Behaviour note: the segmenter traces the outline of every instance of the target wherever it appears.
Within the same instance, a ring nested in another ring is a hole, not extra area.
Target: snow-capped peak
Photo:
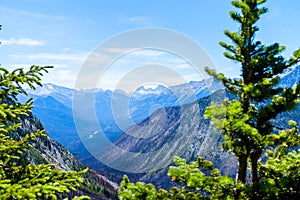
[[[51,83],[46,83],[48,84],[43,84],[43,87],[37,87],[36,90],[28,89],[28,93],[33,95],[40,96],[44,96],[49,95],[53,93],[70,94],[71,94],[73,90],[71,89],[59,86],[56,85]]]
[[[166,90],[167,90],[167,88],[161,85],[152,85],[150,86],[141,86],[134,91],[133,94],[145,95],[150,94],[159,94]]]
[[[291,67],[285,70],[280,76],[282,78],[287,76],[292,73],[293,73],[297,72],[296,73],[300,70],[300,66],[295,66]]]

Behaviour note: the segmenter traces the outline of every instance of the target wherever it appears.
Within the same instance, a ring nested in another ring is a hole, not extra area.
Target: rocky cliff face
[[[32,144],[33,148],[28,150],[23,156],[23,160],[24,159],[31,163],[37,164],[48,163],[54,164],[56,168],[63,170],[72,170],[77,171],[86,168],[77,158],[58,143],[52,139],[48,135],[45,137],[40,137],[35,140]],[[84,175],[85,183],[77,191],[70,194],[69,196],[82,195],[86,195],[91,197],[91,199],[117,199],[117,194],[118,186],[103,176],[98,174],[94,170],[89,170],[87,174]],[[22,119],[22,129],[19,130],[17,137],[21,137],[38,129],[44,129],[42,125],[38,119],[32,115]]]
[[[112,158],[111,162],[114,163],[116,168],[125,166],[130,170],[138,172],[143,171],[147,171],[146,173],[137,175],[132,175],[133,180],[137,179],[148,182],[151,182],[160,187],[170,187],[170,180],[167,176],[167,168],[171,163],[166,163],[167,160],[172,160],[173,156],[180,156],[190,161],[194,160],[196,157],[201,156],[213,162],[216,167],[220,169],[221,173],[235,177],[237,170],[237,160],[229,153],[219,148],[222,141],[222,137],[210,124],[209,120],[205,119],[203,115],[207,106],[211,103],[212,99],[219,101],[223,99],[224,95],[224,91],[219,91],[208,97],[202,98],[195,102],[178,107],[171,107],[157,110],[148,118],[136,125],[128,129],[114,144],[124,151],[124,155],[117,149],[113,149],[101,156]],[[132,152],[131,156],[127,156],[126,159],[122,159],[126,152]],[[165,166],[157,171],[151,170],[161,166]],[[138,156],[146,153],[146,157]],[[135,163],[139,163],[137,166]]]

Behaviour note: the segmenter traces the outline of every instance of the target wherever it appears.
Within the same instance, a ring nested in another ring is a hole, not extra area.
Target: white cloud
[[[63,52],[66,52],[71,50],[71,49],[67,47],[63,49]]]
[[[35,40],[28,38],[11,38],[9,39],[0,39],[2,45],[14,45],[31,46],[41,46],[46,44],[42,41]]]
[[[123,21],[125,23],[139,23],[145,21],[147,18],[144,16],[134,16],[136,17],[123,18],[122,22]]]
[[[56,63],[44,63],[46,64],[40,63],[33,63],[42,66],[54,66],[54,68],[49,70],[48,69],[49,73],[45,73],[43,77],[42,78],[42,82],[45,83],[53,83],[59,85],[65,86],[70,88],[74,88],[74,83],[76,79],[79,70],[78,67],[80,66],[74,66],[67,63],[65,64],[67,65]],[[13,70],[17,68],[23,68],[26,70],[28,70],[32,64],[26,63],[17,63],[13,64],[8,65],[10,66],[6,66],[4,67],[10,70]]]
[[[126,24],[131,24],[145,26],[153,26],[153,22],[151,21],[153,21],[150,17],[144,16],[135,16],[133,17],[124,17],[120,19],[121,23]]]
[[[185,75],[184,78],[189,81],[199,81],[203,79],[203,77],[197,73],[193,74]]]
[[[40,13],[32,12],[16,9],[0,6],[0,10],[7,12],[7,13],[15,15],[19,15],[31,17],[45,19],[51,19],[62,20],[66,20],[69,18],[62,16],[51,15],[47,15]]]
[[[39,65],[51,65],[55,67],[43,79],[44,83],[49,82],[70,87],[74,87],[79,71],[81,78],[77,85],[81,85],[82,88],[91,88],[100,87],[104,89],[113,89],[122,85],[122,90],[129,92],[141,83],[153,83],[152,79],[161,80],[160,84],[171,85],[182,83],[188,81],[201,79],[201,77],[193,67],[183,59],[167,52],[148,49],[134,51],[121,57],[109,64],[107,63],[112,55],[120,53],[128,49],[108,48],[98,52],[91,53],[82,51],[77,51],[67,48],[58,53],[23,54],[10,55],[10,60],[17,64],[13,65],[23,67],[22,63],[33,63]],[[140,68],[142,69],[146,66],[146,70],[143,71],[134,69]],[[102,68],[105,63],[107,67],[105,70]],[[84,71],[80,71],[84,64]]]
[[[66,69],[59,68],[55,68],[55,66],[53,70],[52,68],[49,72],[49,74],[45,74],[45,75],[42,79],[43,83],[53,83],[58,85],[62,85],[70,88],[74,88],[74,84],[76,80],[76,78],[78,71],[75,69],[70,69],[64,68]]]
[[[89,53],[83,52],[79,52],[81,53],[49,53],[31,54],[23,54],[21,55],[17,54],[13,54],[9,56],[16,60],[23,60],[34,62],[38,61],[39,62],[45,62],[43,63],[62,61],[77,61],[81,62],[84,61],[84,60],[88,54]]]
[[[159,49],[139,49],[137,50],[132,52],[131,54],[134,56],[146,56],[151,58],[159,56],[163,56],[167,54],[168,53],[164,51]]]
[[[15,63],[10,66],[8,67],[12,69],[19,68],[29,69],[33,64],[31,63]],[[53,66],[56,68],[54,69],[63,68],[67,68],[68,66],[64,64],[54,63],[39,63],[34,65],[45,66]]]
[[[179,69],[190,69],[193,67],[188,63],[183,63],[179,64],[175,64],[174,66],[178,68]]]
[[[104,54],[105,53],[110,54],[108,55],[112,54],[114,55],[117,54],[123,54],[125,52],[131,51],[131,49],[127,48],[102,48],[104,49],[100,52]]]
[[[53,83],[55,84],[73,88],[79,71],[82,64],[86,58],[89,52],[81,51],[74,51],[70,49],[66,49],[68,50],[57,53],[49,53],[27,54],[14,54],[10,55],[10,66],[17,67],[23,67],[25,68],[30,66],[33,64],[44,66],[54,66],[54,69],[49,70],[49,74],[45,74],[45,75],[42,79],[43,83]]]

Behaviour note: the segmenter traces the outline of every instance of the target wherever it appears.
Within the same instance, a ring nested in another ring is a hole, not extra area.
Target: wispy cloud
[[[63,48],[60,53],[21,54],[16,54],[10,55],[10,60],[17,64],[12,65],[15,66],[26,66],[21,63],[32,63],[40,65],[53,65],[54,69],[43,79],[46,82],[50,82],[71,87],[73,87],[79,72],[80,72],[80,82],[82,88],[91,88],[100,87],[104,89],[113,89],[120,86],[122,90],[129,92],[134,88],[139,86],[139,83],[148,83],[152,84],[155,80],[162,80],[158,83],[166,85],[174,85],[192,80],[197,80],[202,78],[192,66],[183,59],[173,54],[161,50],[143,49],[135,51],[131,51],[129,49],[115,48],[104,48],[99,52],[95,52],[91,53],[83,51],[75,51],[68,48]],[[109,60],[113,57],[124,52],[129,51],[129,53],[122,56],[110,63]],[[98,80],[98,85],[96,84],[94,80]],[[105,71],[98,71],[101,69]],[[83,69],[85,71],[79,71]]]
[[[89,53],[82,52],[78,53],[49,53],[31,54],[21,54],[23,55],[16,54],[9,55],[15,60],[31,61],[32,62],[37,61],[47,63],[47,62],[64,61],[80,61],[80,62],[84,61],[84,60],[88,54]]]
[[[121,23],[125,24],[129,24],[145,26],[151,26],[153,25],[153,21],[150,17],[146,16],[136,16],[132,17],[124,17],[120,18]]]
[[[87,57],[88,53],[83,51],[81,52],[72,52],[68,53],[67,50],[60,53],[50,53],[28,54],[12,54],[9,56],[12,68],[21,67],[25,68],[30,66],[33,64],[45,66],[46,65],[54,66],[54,69],[51,69],[48,74],[43,77],[43,83],[53,83],[70,87],[74,87],[74,83],[76,80],[77,74],[79,71],[82,64]]]
[[[28,69],[34,64],[30,63],[15,63],[13,64],[11,65],[13,66],[9,66],[6,68],[12,69],[19,68],[23,68]],[[65,69],[69,67],[70,66],[64,65],[66,64],[54,63],[38,63],[38,65],[43,66],[54,66],[56,70],[57,69],[59,68],[61,69]],[[35,65],[37,65],[36,63]]]
[[[37,18],[49,19],[64,20],[68,20],[69,18],[64,16],[50,15],[43,14],[41,13],[25,11],[25,10],[16,9],[7,7],[0,6],[0,10],[1,10],[10,14],[16,15],[20,15],[25,16]]]
[[[181,63],[177,64],[175,64],[173,65],[179,69],[190,69],[193,67],[188,63]]]
[[[42,41],[35,40],[28,38],[11,38],[9,39],[0,39],[2,45],[14,45],[31,46],[41,46],[46,44]]]
[[[167,55],[165,54],[167,53],[161,50],[153,49],[155,50],[147,49],[140,49],[136,51],[135,51],[132,52],[133,57],[134,56],[142,56],[146,57],[146,56],[151,58],[151,57],[153,58],[154,57]]]

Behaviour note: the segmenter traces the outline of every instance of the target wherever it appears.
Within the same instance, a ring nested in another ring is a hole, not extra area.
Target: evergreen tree
[[[11,72],[4,68],[0,68],[0,199],[57,199],[59,193],[67,193],[71,190],[75,190],[84,180],[79,176],[88,170],[84,170],[79,172],[67,171],[61,171],[57,169],[51,164],[43,164],[39,165],[31,164],[26,164],[20,159],[25,150],[32,147],[30,142],[37,137],[44,136],[44,130],[39,130],[24,137],[18,137],[16,131],[22,127],[21,118],[28,116],[31,111],[33,101],[31,99],[24,103],[20,103],[16,97],[21,94],[27,94],[24,89],[24,85],[28,85],[31,89],[35,89],[37,85],[41,86],[41,77],[50,67],[31,66],[28,72],[21,68],[14,70]],[[88,197],[75,197],[78,199],[82,198],[89,199]]]
[[[284,58],[281,54],[285,47],[278,44],[264,45],[259,41],[255,41],[255,35],[258,30],[257,23],[261,16],[268,11],[263,5],[267,0],[233,0],[232,4],[240,12],[230,11],[231,18],[239,24],[238,32],[225,31],[225,35],[229,37],[233,44],[223,42],[219,44],[226,49],[224,56],[240,64],[242,77],[234,79],[227,78],[222,74],[208,68],[205,70],[213,77],[223,82],[226,90],[235,95],[236,99],[231,101],[226,100],[221,104],[212,103],[206,110],[205,116],[210,119],[215,128],[224,136],[224,141],[221,146],[232,153],[237,158],[238,164],[237,180],[225,176],[221,176],[218,170],[214,168],[211,162],[199,158],[191,164],[187,164],[185,160],[180,158],[173,159],[177,165],[169,168],[169,175],[172,180],[187,185],[181,188],[174,188],[169,191],[161,190],[157,191],[151,186],[140,183],[134,184],[130,183],[127,177],[122,181],[120,192],[121,199],[133,199],[138,195],[142,195],[143,199],[266,199],[300,199],[300,151],[296,151],[300,144],[300,137],[296,123],[292,121],[286,123],[292,128],[286,129],[274,126],[273,122],[280,113],[294,109],[299,101],[300,89],[300,84],[296,84],[291,88],[281,88],[278,84],[280,80],[280,75],[285,70],[296,65],[300,60],[300,49],[295,51],[293,56],[289,59]],[[251,180],[246,182],[247,168],[251,168]],[[266,162],[260,161],[264,155]]]
[[[239,12],[230,11],[231,18],[238,23],[240,28],[238,32],[231,32],[226,29],[225,33],[231,40],[233,44],[228,44],[221,42],[219,44],[227,50],[224,54],[226,57],[240,63],[242,74],[240,78],[232,80],[207,68],[208,73],[224,83],[226,89],[230,92],[238,96],[237,100],[229,102],[229,101],[220,106],[214,104],[206,111],[206,116],[211,118],[217,129],[219,129],[224,136],[225,140],[222,147],[234,153],[239,162],[238,179],[245,184],[246,176],[247,162],[250,158],[252,173],[252,182],[256,183],[259,181],[257,167],[258,160],[261,156],[264,149],[278,144],[274,139],[276,132],[271,120],[276,118],[278,114],[295,108],[299,98],[300,85],[296,85],[292,88],[280,88],[278,85],[280,79],[279,76],[284,70],[297,64],[300,58],[300,50],[295,51],[294,56],[287,60],[279,54],[286,48],[277,43],[267,46],[255,40],[255,34],[259,30],[256,24],[262,14],[266,13],[268,9],[259,6],[266,0],[247,0],[239,1],[235,0],[231,3],[241,11]],[[224,110],[224,113],[216,112],[218,109]]]

